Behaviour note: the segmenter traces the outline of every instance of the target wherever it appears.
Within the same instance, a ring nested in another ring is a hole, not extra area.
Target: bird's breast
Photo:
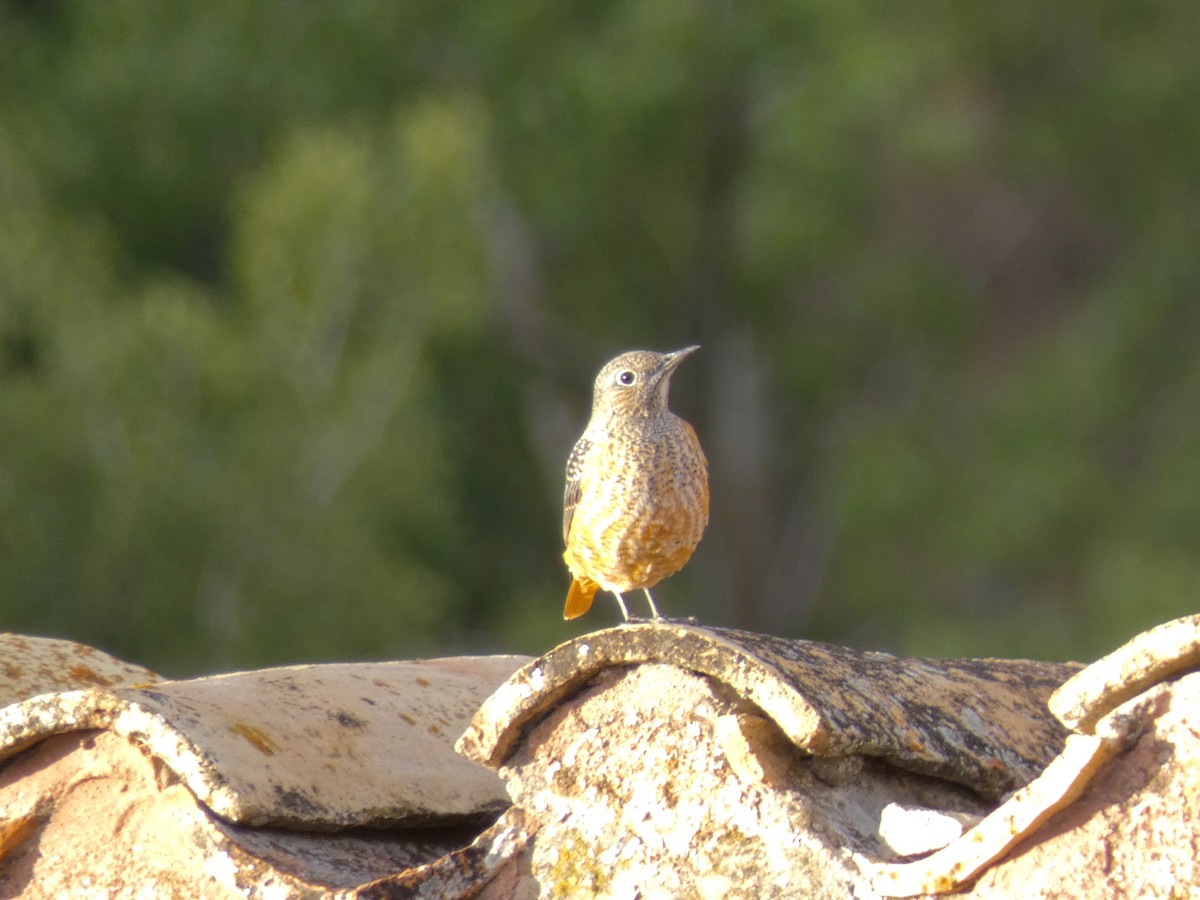
[[[673,416],[670,421],[594,437],[590,451],[581,468],[580,493],[567,542],[566,560],[573,573],[590,577],[606,589],[621,591],[648,587],[680,569],[687,562],[700,539],[708,519],[707,463],[694,433],[687,424]]]

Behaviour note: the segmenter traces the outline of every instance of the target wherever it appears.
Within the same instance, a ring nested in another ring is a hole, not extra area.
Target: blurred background
[[[563,462],[587,419],[595,370],[622,349],[704,346],[675,376],[672,406],[695,425],[711,460],[711,527],[689,567],[655,591],[663,611],[720,624],[914,654],[1091,659],[1161,620],[1196,611],[1200,569],[1200,59],[1194,44],[1200,6],[1105,0],[1058,9],[1027,0],[973,7],[955,3],[493,2],[346,0],[336,3],[0,1],[0,629],[77,638],[175,676],[268,664],[477,652],[541,652],[567,637],[616,622],[616,604],[603,596],[586,620],[561,622],[567,578],[560,554]]]

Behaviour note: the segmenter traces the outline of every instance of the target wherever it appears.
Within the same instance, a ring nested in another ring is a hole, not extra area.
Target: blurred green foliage
[[[676,378],[674,406],[696,424],[711,458],[712,527],[689,568],[657,591],[664,609],[718,623],[915,653],[1093,658],[1148,625],[1193,611],[1200,578],[1200,60],[1191,47],[1200,7],[1105,1],[1055,10],[1024,0],[983,8],[948,3],[890,6],[823,0],[787,5],[692,2],[469,4],[351,0],[333,4],[0,1],[0,628],[75,637],[172,674],[295,661],[488,651],[538,652],[579,630],[558,620],[567,579],[559,556],[562,461],[586,419],[593,371],[620,349],[705,345]],[[611,623],[611,603],[585,625]]]

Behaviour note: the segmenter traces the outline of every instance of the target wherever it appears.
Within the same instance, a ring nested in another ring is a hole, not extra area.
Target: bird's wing
[[[585,437],[580,437],[569,456],[566,468],[566,481],[563,505],[563,536],[565,545],[568,538],[575,509],[580,497],[581,485],[581,476],[586,456],[592,446],[592,442]]]

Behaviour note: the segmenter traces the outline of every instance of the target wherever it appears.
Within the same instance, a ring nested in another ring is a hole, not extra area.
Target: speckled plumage
[[[699,543],[708,519],[707,461],[692,426],[668,410],[669,378],[680,362],[698,348],[692,346],[669,354],[630,350],[603,366],[596,378],[591,419],[568,459],[564,500],[564,558],[573,578],[563,617],[571,619],[587,611],[598,588],[615,594],[625,617],[629,618],[621,593],[631,590],[645,589],[653,615],[658,616],[648,589],[684,566]]]

